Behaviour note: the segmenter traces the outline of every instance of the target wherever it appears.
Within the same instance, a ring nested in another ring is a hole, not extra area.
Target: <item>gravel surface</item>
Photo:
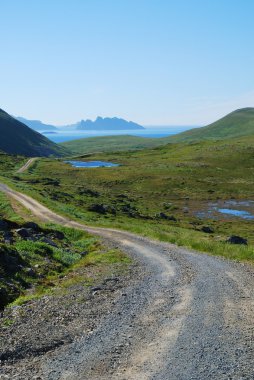
[[[28,169],[29,169],[29,167],[38,159],[34,157],[34,158],[29,159],[21,168],[17,170],[17,173],[20,173],[18,174],[22,173]]]
[[[254,273],[251,267],[182,249],[169,244],[151,241],[131,234],[110,229],[89,228],[63,217],[58,216],[27,196],[9,190],[5,185],[2,189],[21,202],[43,220],[50,220],[101,235],[108,243],[118,247],[131,256],[137,259],[140,264],[124,283],[124,289],[104,311],[91,331],[85,331],[80,335],[79,327],[73,335],[71,341],[67,341],[45,353],[35,357],[20,359],[19,364],[27,369],[18,375],[18,379],[76,380],[87,379],[153,380],[254,379],[253,359],[254,337],[254,296],[253,291]]]

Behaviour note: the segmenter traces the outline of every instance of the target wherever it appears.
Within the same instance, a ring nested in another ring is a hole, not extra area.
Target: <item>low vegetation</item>
[[[111,137],[111,148],[115,152],[88,153],[78,159],[85,160],[99,160],[117,163],[121,166],[111,168],[81,169],[74,168],[60,159],[43,158],[38,160],[24,173],[17,174],[17,170],[25,161],[24,157],[17,157],[0,154],[0,164],[2,181],[22,192],[27,193],[57,212],[87,224],[108,227],[114,227],[182,246],[232,259],[254,262],[254,250],[253,220],[213,212],[215,204],[226,201],[250,205],[250,212],[254,215],[253,195],[254,153],[254,135],[249,134],[250,129],[246,126],[246,136],[223,139],[223,130],[216,142],[212,139],[169,144],[142,150],[116,151],[123,148],[130,149],[134,147],[134,140],[130,137],[120,147],[119,136]],[[97,240],[83,232],[61,228],[57,226],[38,226],[39,230],[22,237],[16,230],[23,229],[27,215],[16,211],[4,195],[0,193],[0,217],[9,225],[8,229],[1,232],[1,284],[2,298],[5,304],[15,299],[17,303],[26,301],[59,287],[69,286],[72,282],[81,281],[90,285],[93,281],[93,275],[85,279],[77,268],[90,265],[101,268],[109,268],[116,263],[126,264],[126,257],[116,251],[104,250]],[[101,146],[103,148],[105,138],[91,140],[90,152]],[[229,117],[237,121],[241,111],[237,111]],[[251,109],[243,111],[250,124]],[[228,239],[232,236],[239,236],[243,239]],[[231,242],[248,243],[236,245]],[[210,130],[217,129],[216,123]],[[15,261],[14,270],[10,269]],[[143,147],[136,145],[136,149]]]
[[[47,294],[52,294],[55,288],[66,288],[79,281],[85,282],[87,286],[92,285],[96,278],[97,274],[103,271],[109,272],[117,265],[123,268],[131,261],[119,251],[104,248],[97,238],[91,236],[83,231],[57,226],[52,224],[42,225],[26,221],[16,214],[6,196],[0,193],[0,310],[11,302],[15,305],[19,305],[32,299]],[[93,267],[88,278],[84,277],[84,271],[87,266]]]
[[[248,136],[253,137],[254,131],[254,108],[244,108],[235,111],[227,115],[221,119],[207,126],[202,128],[198,128],[187,131],[171,137],[171,141],[173,142],[194,141],[207,140],[209,139],[216,140]]]
[[[121,151],[136,150],[148,148],[153,148],[158,146],[167,144],[170,140],[170,138],[151,138],[139,137],[128,135],[118,135],[114,136],[107,136],[87,138],[80,139],[76,140],[72,140],[67,142],[61,143],[62,146],[68,149],[73,154],[77,155],[88,154],[98,152],[116,152]]]
[[[19,190],[26,192],[56,211],[91,225],[120,228],[203,251],[238,259],[253,260],[253,249],[254,237],[252,233],[252,221],[223,215],[212,218],[206,213],[201,217],[200,212],[208,209],[209,205],[220,200],[231,200],[240,201],[252,199],[252,182],[254,166],[254,143],[253,138],[242,137],[214,142],[208,141],[189,143],[169,144],[165,146],[140,151],[107,153],[90,155],[88,160],[100,160],[120,163],[118,168],[76,169],[60,160],[42,159],[26,173],[19,175],[19,180],[12,184]],[[226,242],[231,235],[239,235],[248,239],[248,247],[232,245]]]

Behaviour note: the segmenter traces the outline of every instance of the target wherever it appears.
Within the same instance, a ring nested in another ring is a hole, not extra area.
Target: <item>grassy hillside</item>
[[[168,138],[149,138],[137,137],[129,135],[119,135],[117,136],[105,136],[101,137],[85,138],[66,142],[59,144],[66,148],[74,154],[88,154],[96,152],[123,151],[143,149],[146,148],[151,148],[168,143]]]
[[[244,108],[235,111],[227,115],[221,119],[205,127],[192,129],[171,137],[171,142],[196,141],[208,139],[224,139],[245,136],[254,136],[254,108]]]
[[[65,151],[65,149],[52,142],[45,137],[38,133],[32,130],[24,124],[20,122],[14,118],[4,111],[0,109],[0,150],[1,150],[9,154],[29,156],[47,156],[54,155],[58,156],[62,155]]]
[[[205,140],[216,140],[247,136],[254,136],[254,108],[244,108],[233,112],[212,124],[205,127],[192,129],[173,136],[169,136],[164,138],[145,138],[126,135],[118,136],[109,136],[79,139],[63,143],[61,145],[69,150],[74,154],[88,154],[96,152],[102,152],[136,150],[148,148],[153,148],[171,143],[182,142],[189,142]]]

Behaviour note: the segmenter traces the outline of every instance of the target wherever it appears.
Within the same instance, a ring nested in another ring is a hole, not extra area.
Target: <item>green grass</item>
[[[24,259],[29,255],[30,262],[34,261],[35,264],[38,264],[40,256],[44,260],[44,257],[49,257],[54,260],[54,261],[67,267],[72,265],[76,263],[80,258],[80,254],[75,252],[69,252],[62,249],[56,248],[42,242],[36,242],[23,240],[17,242],[14,246]]]
[[[77,169],[59,160],[46,159],[40,160],[27,172],[9,181],[15,188],[32,196],[53,210],[90,225],[120,228],[201,251],[230,258],[253,261],[253,249],[254,241],[252,221],[233,218],[222,218],[215,220],[198,218],[196,213],[206,207],[209,202],[214,202],[220,199],[253,200],[254,150],[254,136],[249,136],[224,140],[169,144],[161,147],[137,151],[98,153],[85,158],[89,160],[102,160],[116,162],[122,165],[113,168]],[[231,245],[224,242],[232,233],[249,239],[249,247]],[[91,211],[93,204],[107,205],[107,211],[103,214]],[[200,231],[203,225],[212,226],[215,232],[210,235]],[[175,218],[176,221],[160,218],[161,212]]]
[[[40,226],[44,237],[48,234],[54,236],[55,231],[59,231],[64,233],[64,238],[59,240],[51,238],[57,244],[57,248],[45,242],[40,241],[24,240],[17,235],[13,244],[4,244],[0,242],[0,293],[1,297],[0,308],[13,301],[12,305],[20,305],[30,300],[39,298],[44,295],[49,295],[53,293],[55,286],[59,286],[68,289],[68,286],[73,285],[82,280],[86,285],[91,285],[96,279],[96,271],[92,271],[89,278],[85,278],[84,274],[78,275],[77,271],[88,266],[101,267],[100,272],[104,271],[119,264],[123,266],[131,261],[120,252],[111,250],[105,250],[98,238],[90,235],[84,231],[78,230],[56,225],[52,223]],[[9,200],[4,194],[0,193],[0,217],[20,223],[14,228],[21,227],[24,222],[14,211],[11,206]],[[85,257],[81,256],[83,252],[87,253]],[[0,232],[0,240],[2,235]]]
[[[254,137],[244,137],[213,142],[209,142],[169,144],[165,146],[140,151],[97,154],[90,156],[88,160],[97,159],[121,163],[120,167],[91,169],[77,169],[59,160],[42,159],[29,172],[22,174],[13,185],[19,190],[27,193],[61,214],[67,215],[86,224],[108,227],[116,227],[213,254],[252,261],[254,238],[252,231],[254,225],[251,221],[228,218],[217,220],[201,219],[196,216],[196,212],[218,199],[234,199],[238,200],[253,199],[254,152]],[[233,234],[240,235],[249,239],[248,248],[225,244],[226,239]],[[89,210],[93,204],[107,204],[109,211],[103,215]],[[215,229],[215,234],[209,235],[199,231],[203,225],[209,225]],[[160,212],[175,217],[177,221],[167,221],[158,216]],[[189,212],[184,212],[187,207]]]
[[[86,138],[65,142],[60,144],[74,154],[79,155],[86,154],[90,154],[96,152],[104,152],[136,150],[147,148],[151,148],[166,144],[169,142],[169,138],[149,138],[137,137],[129,135],[119,135],[117,136],[106,136],[90,138]]]
[[[246,246],[240,245],[234,245],[227,243],[223,240],[217,240],[212,236],[184,228],[178,227],[147,224],[129,223],[131,224],[125,225],[125,229],[131,232],[148,237],[161,241],[168,242],[176,245],[217,256],[222,256],[227,259],[250,262],[254,262],[254,249],[253,245]]]
[[[12,221],[19,222],[23,221],[22,220],[22,218],[18,215],[15,212],[12,207],[9,199],[5,194],[0,192],[0,218],[8,219]]]
[[[197,141],[208,139],[218,140],[219,139],[226,139],[238,137],[250,136],[252,137],[254,133],[254,108],[243,108],[235,111],[227,115],[221,119],[207,126],[202,128],[198,128],[187,131],[171,137],[172,142]]]
[[[17,170],[27,162],[27,158],[26,158],[23,156],[11,156],[4,153],[0,150],[0,172],[1,176],[8,177],[10,177],[14,175]]]
[[[54,275],[49,276],[43,283],[36,286],[33,292],[22,294],[11,303],[11,306],[21,305],[30,301],[38,299],[46,295],[50,296],[53,295],[63,295],[74,286],[78,285],[89,286],[93,285],[106,275],[111,275],[113,270],[115,273],[117,267],[118,272],[123,272],[131,262],[131,259],[118,250],[108,250],[104,251],[101,246],[99,250],[91,252],[82,259],[77,261],[75,265],[72,265],[69,269],[64,272],[64,276]],[[89,266],[89,272],[85,271]]]
[[[14,322],[15,321],[9,318],[4,318],[2,324],[3,327],[6,328],[7,328],[13,325]]]
[[[79,230],[53,224],[54,223],[40,224],[44,234],[51,234],[57,231],[64,232],[64,240],[53,239],[56,243],[58,247],[53,247],[45,242],[39,241],[24,240],[17,235],[13,244],[10,245],[1,243],[3,233],[0,232],[0,294],[1,298],[0,305],[1,308],[11,302],[14,305],[20,305],[24,303],[43,296],[53,294],[55,287],[65,288],[67,292],[69,287],[82,281],[85,286],[91,285],[96,281],[97,275],[96,270],[92,270],[89,277],[76,272],[92,266],[97,268],[101,274],[107,271],[113,271],[120,266],[122,268],[130,263],[130,260],[120,252],[111,250],[105,250],[98,238],[90,235],[84,231]],[[25,220],[14,211],[9,198],[5,194],[0,192],[0,217],[18,224],[13,229],[21,227]],[[7,177],[2,177],[3,181],[13,184],[13,179],[17,179],[16,174],[13,178],[10,166],[16,173],[16,164],[15,160],[7,156],[7,161],[2,164],[2,173]],[[11,322],[7,320],[3,322],[5,327],[11,326]],[[7,175],[6,167],[11,171]],[[34,165],[32,170],[36,170],[37,165]],[[86,252],[85,258],[80,254]],[[30,175],[28,170],[26,175]],[[9,175],[12,179],[8,179]]]
[[[100,252],[95,252],[91,254],[86,256],[83,260],[82,264],[85,265],[91,265],[106,264],[127,263],[131,263],[131,259],[125,255],[120,251],[115,249],[112,249],[107,251],[107,252],[103,254]]]

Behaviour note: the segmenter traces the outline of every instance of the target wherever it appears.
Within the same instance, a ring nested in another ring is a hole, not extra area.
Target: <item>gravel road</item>
[[[168,244],[149,240],[124,231],[88,227],[56,214],[28,196],[12,190],[5,185],[0,184],[0,189],[23,204],[37,217],[44,221],[50,221],[85,230],[101,236],[112,245],[117,246],[140,262],[145,271],[143,276],[127,288],[103,321],[93,332],[84,335],[72,343],[64,345],[46,354],[41,357],[40,370],[37,379],[58,380],[114,379],[125,380],[151,380],[254,379],[253,356],[254,340],[254,271],[250,266],[232,262],[187,250]]]
[[[29,159],[22,167],[17,170],[17,173],[22,173],[28,169],[37,159],[36,157]]]

